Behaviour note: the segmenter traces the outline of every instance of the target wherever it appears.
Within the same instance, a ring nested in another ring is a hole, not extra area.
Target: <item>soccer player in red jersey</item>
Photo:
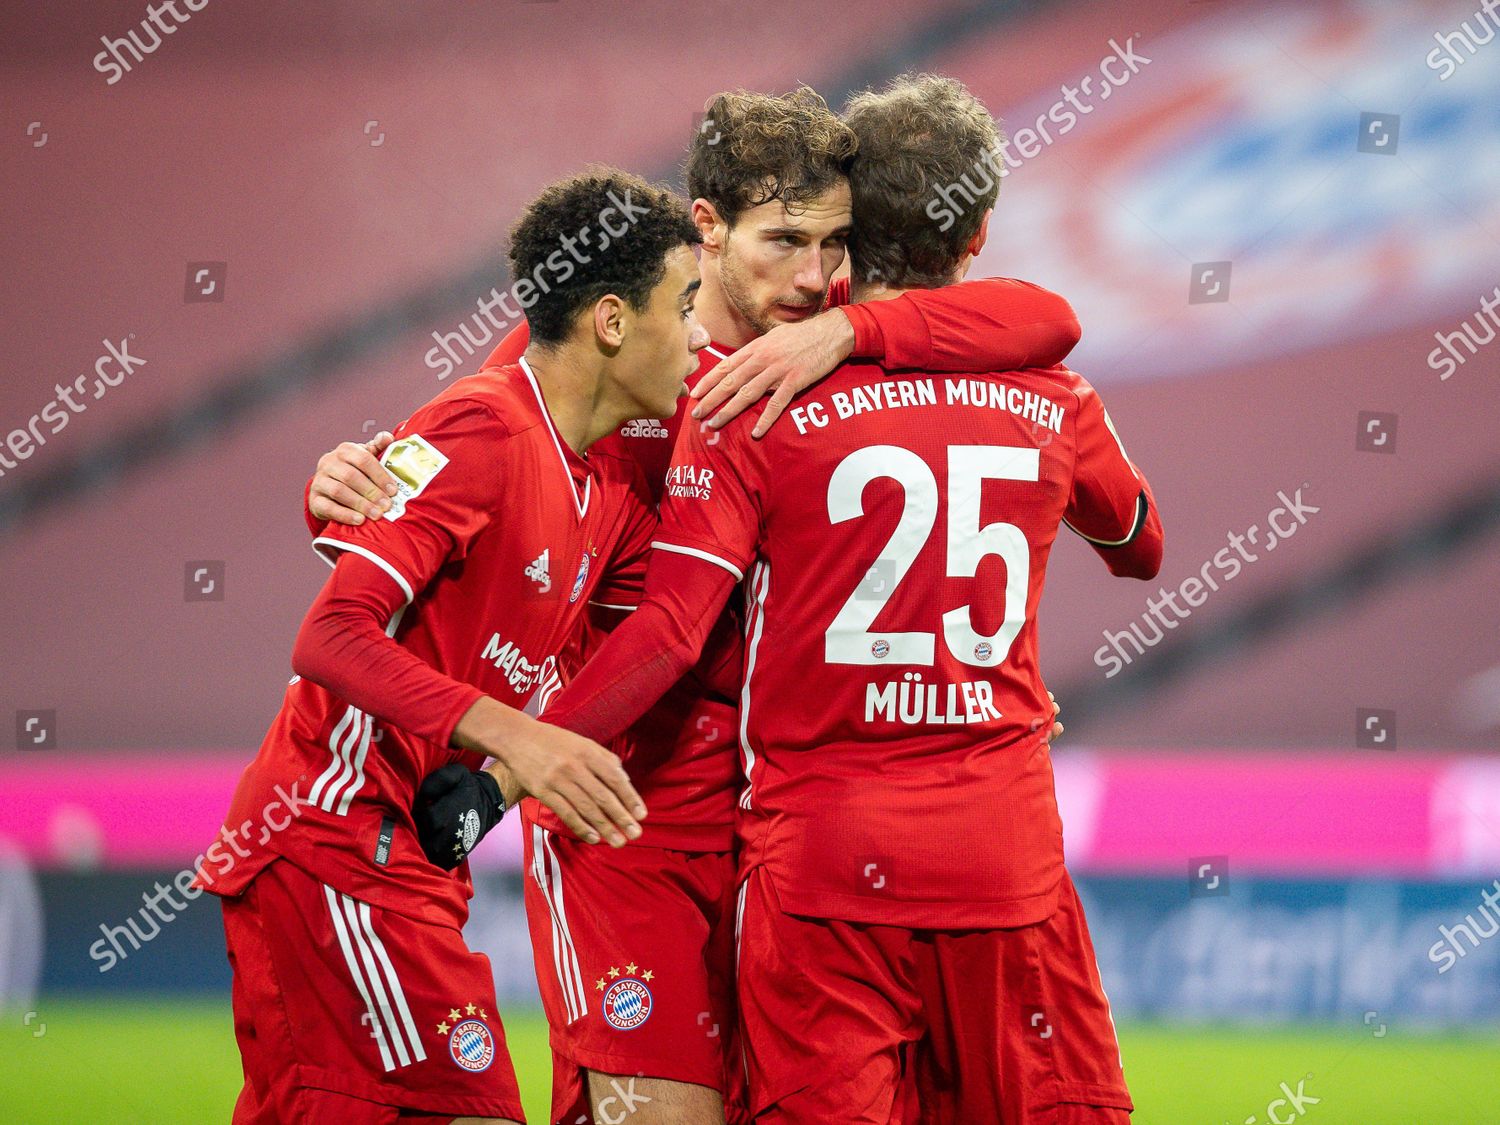
[[[1051,713],[1038,667],[1037,614],[1049,552],[1063,522],[1090,542],[1115,574],[1149,579],[1160,566],[1163,536],[1149,487],[1125,452],[1092,386],[1067,368],[948,376],[850,363],[793,402],[786,419],[757,442],[747,418],[718,432],[686,427],[673,457],[643,604],[549,707],[545,720],[609,739],[696,660],[710,624],[742,578],[748,583],[744,684],[738,722],[749,782],[742,800],[739,994],[757,1122],[1123,1122],[1131,1109],[1113,1029],[1078,899],[1066,872],[1044,725]],[[989,198],[945,233],[923,215],[922,185],[954,181],[997,143],[994,121],[956,82],[926,76],[853,100],[847,119],[880,177],[853,175],[855,296],[868,302],[957,281],[986,240]]]
[[[743,1065],[733,1039],[734,821],[740,785],[737,746],[738,648],[715,643],[712,655],[615,743],[652,814],[641,838],[619,853],[583,847],[545,809],[527,812],[527,905],[554,1050],[554,1121],[571,1124],[589,1114],[586,1082],[599,1120],[618,1108],[617,1085],[643,1075],[632,1088],[650,1100],[630,1117],[637,1123],[723,1121],[720,1093],[729,1089],[728,1119],[739,1120],[733,1087]],[[1016,367],[1060,361],[1079,337],[1076,319],[1062,298],[1019,281],[995,279],[814,317],[823,303],[844,304],[848,285],[829,281],[842,262],[851,219],[846,173],[853,150],[850,134],[811,90],[780,97],[738,93],[713,98],[689,154],[687,176],[703,246],[698,314],[715,340],[701,353],[698,377],[769,328],[797,324],[824,374],[852,351],[884,357],[892,367]],[[381,478],[368,451],[348,443],[324,458],[307,494],[315,532],[324,516],[344,522],[380,512],[371,502]],[[659,499],[672,447],[685,415],[634,420],[606,441],[639,460]],[[628,606],[598,606],[579,653],[592,653]],[[485,366],[510,362],[525,346],[524,328],[502,342]],[[719,624],[719,640],[738,641],[738,618],[731,612]]]
[[[613,597],[614,574],[643,558],[656,511],[636,462],[588,447],[632,416],[673,411],[707,335],[694,319],[697,231],[681,202],[631,175],[604,169],[553,185],[528,207],[512,234],[513,273],[549,282],[530,310],[531,344],[516,364],[457,381],[402,423],[382,462],[399,487],[384,520],[332,529],[315,542],[334,569],[299,632],[284,705],[234,795],[223,832],[197,882],[222,898],[245,1083],[235,1110],[236,1122],[522,1121],[522,1110],[496,1007],[490,963],[466,947],[461,932],[472,890],[466,867],[446,872],[424,857],[410,810],[424,776],[454,762],[466,773],[493,755],[502,777],[495,794],[537,796],[584,838],[623,845],[646,812],[617,758],[605,749],[530,718],[561,685],[558,657],[590,600]],[[625,220],[629,232],[563,272],[547,264],[563,236]],[[460,824],[456,845],[486,828],[476,809]],[[291,797],[296,816],[266,810]]]

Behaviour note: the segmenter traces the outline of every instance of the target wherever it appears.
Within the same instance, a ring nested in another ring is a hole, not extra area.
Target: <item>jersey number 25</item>
[[[863,491],[873,479],[893,479],[904,490],[904,508],[895,529],[871,570],[890,579],[887,588],[873,594],[862,585],[854,591],[830,624],[825,636],[826,663],[866,665],[881,663],[933,665],[936,635],[929,631],[871,633],[870,629],[898,585],[904,580],[936,523],[940,487],[932,468],[914,452],[899,446],[877,445],[853,451],[837,466],[829,482],[828,514],[834,525],[864,516]],[[985,556],[1000,555],[1006,566],[1004,618],[997,632],[989,636],[974,630],[970,604],[942,615],[944,643],[956,659],[973,666],[992,667],[1002,663],[1025,620],[1031,555],[1021,528],[1005,521],[979,526],[982,485],[985,480],[1038,481],[1040,452],[1034,448],[986,446],[952,446],[948,448],[947,483],[947,575],[973,578]]]

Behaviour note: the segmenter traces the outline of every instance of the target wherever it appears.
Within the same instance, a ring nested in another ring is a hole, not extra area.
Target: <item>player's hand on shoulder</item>
[[[836,308],[798,323],[783,324],[749,342],[706,374],[691,393],[701,400],[692,412],[695,419],[708,418],[708,428],[720,428],[769,393],[771,398],[752,432],[756,439],[764,435],[796,395],[822,379],[853,352],[854,330],[848,318]]]
[[[396,494],[396,482],[380,463],[381,457],[394,439],[390,432],[383,431],[365,443],[344,442],[319,458],[309,494],[309,508],[313,516],[321,520],[357,526],[369,519],[378,519],[390,508],[390,498]]]
[[[1047,691],[1052,708],[1052,722],[1048,739],[1049,743],[1055,742],[1064,732],[1065,728],[1059,720],[1060,712],[1060,706],[1057,702],[1054,693]]]
[[[413,810],[413,816],[420,844],[428,860],[444,870],[452,870],[465,860],[481,840],[502,818],[509,804],[496,778],[485,772],[470,770],[460,763],[452,763],[428,774],[419,788]]]

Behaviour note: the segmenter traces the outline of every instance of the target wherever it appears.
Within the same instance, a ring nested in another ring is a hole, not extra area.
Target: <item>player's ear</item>
[[[971,257],[977,257],[987,240],[989,222],[993,212],[993,207],[985,211],[977,230],[966,248],[966,253]]]
[[[705,252],[721,253],[728,234],[728,225],[714,205],[703,197],[693,200],[691,212],[692,218],[702,238],[702,247]]]
[[[611,351],[619,348],[623,342],[625,334],[625,303],[621,298],[613,294],[607,294],[596,302],[593,311],[593,325],[595,337],[601,347]]]

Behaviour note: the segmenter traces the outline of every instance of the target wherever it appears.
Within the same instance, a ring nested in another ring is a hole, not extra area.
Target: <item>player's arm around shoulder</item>
[[[506,443],[511,440],[511,424],[483,397],[446,394],[419,409],[397,429],[394,440],[381,455],[381,466],[395,483],[389,509],[379,520],[353,525],[330,524],[313,542],[314,549],[331,563],[343,552],[352,551],[380,561],[402,583],[410,602],[431,582],[444,565],[466,558],[470,547],[503,507],[507,482]]]
[[[853,356],[878,359],[888,368],[960,372],[1045,368],[1063,362],[1081,338],[1081,326],[1071,304],[1059,294],[1020,279],[998,277],[968,280],[934,289],[912,289],[892,299],[868,301],[844,309],[856,333]]]
[[[705,420],[709,429],[718,429],[770,395],[753,425],[753,437],[764,436],[795,395],[818,382],[853,353],[856,341],[855,329],[842,308],[834,308],[799,323],[781,325],[742,346],[704,375],[691,393],[700,400],[691,412],[692,419]]]
[[[386,464],[387,454],[397,437],[391,431],[383,430],[364,442],[343,441],[320,457],[304,492],[304,518],[313,536],[321,535],[329,523],[355,527],[387,516],[400,492],[399,479]],[[414,425],[442,429],[457,415],[483,405],[482,395],[467,392],[468,381],[464,379],[428,403],[398,427],[404,435],[412,431]]]
[[[794,396],[826,377],[838,364],[851,357],[877,359],[887,368],[962,372],[1048,367],[1062,362],[1081,339],[1081,326],[1071,305],[1064,297],[1032,283],[1008,277],[966,281],[934,290],[910,290],[894,298],[836,307],[800,323],[780,325],[740,348],[704,376],[693,392],[700,400],[692,415],[719,428],[768,394],[772,397],[752,430],[757,439],[769,431]]]

